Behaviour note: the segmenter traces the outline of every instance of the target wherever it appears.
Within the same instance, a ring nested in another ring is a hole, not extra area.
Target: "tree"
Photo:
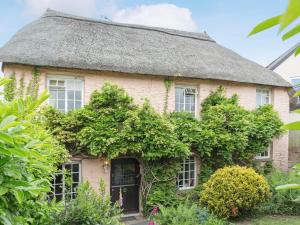
[[[287,29],[287,27],[297,20],[300,16],[300,0],[290,0],[287,9],[281,14],[268,19],[262,22],[255,27],[253,29],[250,33],[249,36],[253,35],[260,32],[275,26],[279,24],[279,32],[282,32]],[[282,35],[282,41],[286,40],[300,33],[300,23],[299,23]],[[276,188],[277,190],[294,189],[300,189],[300,181],[299,183],[291,184],[281,185]],[[297,121],[284,125],[284,128],[288,130],[300,130],[300,121]],[[300,175],[300,163],[294,166],[295,172]],[[300,47],[298,47],[295,52],[295,56],[300,54]],[[300,91],[297,91],[293,97],[300,96]],[[300,113],[300,108],[292,112]],[[300,196],[295,200],[300,202]]]
[[[55,171],[57,165],[65,160],[68,155],[66,152],[38,122],[37,115],[37,110],[42,103],[48,98],[48,94],[44,91],[37,100],[29,96],[24,99],[13,99],[9,102],[5,101],[0,101],[0,193],[0,225],[9,225],[46,224],[47,219],[50,215],[51,204],[48,203],[47,194],[50,190],[50,182],[51,176]],[[9,79],[0,79],[0,86],[7,84]]]
[[[287,9],[281,14],[268,19],[262,22],[255,26],[251,32],[250,31],[249,36],[253,35],[277,25],[279,25],[279,31],[281,34],[284,30],[285,32],[282,36],[282,40],[286,40],[300,33],[300,23],[297,24],[292,28],[287,31],[286,31],[288,27],[300,17],[300,0],[289,0],[289,3]],[[300,54],[300,47],[295,51],[295,55],[296,55]]]

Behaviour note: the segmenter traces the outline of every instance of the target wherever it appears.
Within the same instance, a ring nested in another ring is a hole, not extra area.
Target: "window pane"
[[[55,100],[51,100],[50,98],[49,103],[50,105],[55,108],[57,107],[57,101]]]
[[[65,86],[65,81],[63,80],[58,80],[57,83],[58,86]]]
[[[58,103],[57,108],[60,110],[64,111],[65,109],[65,101],[63,100],[58,100]]]
[[[67,89],[70,90],[74,90],[75,86],[74,88],[74,80],[67,80]]]
[[[68,100],[74,100],[74,91],[73,90],[69,90],[67,91],[68,95],[66,96],[68,96]]]
[[[74,173],[73,172],[72,177],[73,182],[79,182],[79,173]]]
[[[57,98],[61,100],[65,100],[65,91],[63,90],[58,90],[57,93]]]
[[[82,97],[81,96],[81,91],[75,91],[75,100],[79,100],[80,101]]]
[[[73,90],[77,90],[81,92],[82,90],[82,83],[84,83],[80,80],[76,80],[75,83],[75,89]]]
[[[68,103],[67,108],[68,106],[67,110],[70,111],[74,109],[74,101],[68,101]]]
[[[81,108],[82,104],[80,101],[75,101],[75,107],[76,109]]]
[[[49,83],[49,85],[53,85],[56,86],[57,85],[57,81],[55,80],[50,80]]]

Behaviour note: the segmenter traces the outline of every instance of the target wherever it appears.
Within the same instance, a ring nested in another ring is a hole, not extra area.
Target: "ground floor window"
[[[257,154],[255,158],[258,159],[269,159],[270,157],[271,150],[271,146],[269,146],[264,152]]]
[[[57,201],[63,201],[75,198],[76,196],[77,189],[81,180],[81,166],[80,162],[74,162],[76,161],[72,162],[66,163],[60,166],[58,172],[53,175],[52,185],[51,196],[53,199],[55,197]]]
[[[177,187],[180,189],[187,189],[195,187],[196,167],[195,162],[195,158],[196,157],[192,156],[188,158],[183,160],[181,163],[181,169],[178,175],[177,182]]]

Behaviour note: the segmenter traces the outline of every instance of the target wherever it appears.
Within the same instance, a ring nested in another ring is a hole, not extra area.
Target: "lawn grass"
[[[235,223],[238,225],[300,225],[300,216],[262,216],[264,217],[259,217],[255,219],[251,219]]]

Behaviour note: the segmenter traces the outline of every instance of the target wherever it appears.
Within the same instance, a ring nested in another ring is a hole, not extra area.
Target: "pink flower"
[[[155,225],[154,221],[152,220],[150,220],[148,224],[149,225]]]
[[[151,213],[153,215],[157,214],[159,209],[158,207],[154,207]]]

